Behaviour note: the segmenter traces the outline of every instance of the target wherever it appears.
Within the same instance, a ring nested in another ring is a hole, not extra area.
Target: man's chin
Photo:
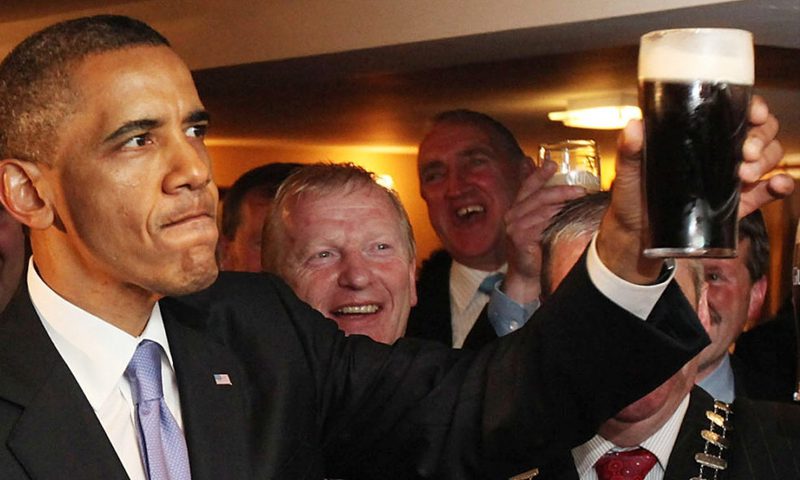
[[[164,286],[164,292],[166,296],[177,296],[190,294],[204,289],[210,286],[218,277],[219,271],[216,260],[199,263],[192,263],[189,269],[185,265],[180,275],[176,275],[176,280]]]

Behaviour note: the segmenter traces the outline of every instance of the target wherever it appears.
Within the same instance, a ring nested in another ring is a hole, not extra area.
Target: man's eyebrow
[[[188,115],[184,121],[184,123],[193,123],[208,122],[210,119],[210,114],[205,110],[200,109],[192,112]]]
[[[127,122],[117,129],[104,139],[104,143],[110,143],[134,131],[143,131],[152,129],[158,127],[161,123],[160,121],[153,119],[140,119]]]
[[[478,145],[474,146],[471,146],[457,153],[460,156],[464,156],[468,157],[483,154],[490,155],[494,152],[490,147],[483,145]]]
[[[104,139],[104,143],[109,143],[127,135],[132,132],[151,130],[160,126],[164,123],[160,120],[144,118],[146,119],[133,120],[125,123],[120,127]],[[200,109],[190,113],[183,122],[186,123],[194,123],[207,122],[211,119],[209,113],[204,110]]]
[[[419,167],[420,172],[423,172],[428,171],[434,169],[443,168],[444,164],[445,163],[439,160],[432,160]]]

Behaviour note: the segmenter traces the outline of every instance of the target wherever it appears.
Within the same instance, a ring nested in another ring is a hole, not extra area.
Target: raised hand
[[[662,260],[645,258],[642,253],[646,241],[647,223],[645,203],[642,193],[641,177],[643,136],[642,122],[632,120],[619,136],[616,166],[616,178],[613,185],[611,205],[602,222],[597,241],[598,254],[605,265],[620,277],[634,283],[644,284],[652,282],[660,272]],[[743,147],[743,162],[739,170],[742,186],[739,213],[740,217],[774,200],[788,196],[794,188],[794,181],[785,174],[778,174],[763,180],[765,175],[774,170],[783,156],[783,149],[776,138],[779,128],[777,119],[770,113],[762,97],[754,96],[751,102],[749,117],[751,128]]]
[[[506,225],[508,261],[508,272],[502,288],[508,297],[519,303],[528,303],[538,298],[541,291],[540,277],[542,262],[541,237],[544,230],[549,224],[552,217],[570,200],[583,196],[586,192],[582,187],[570,186],[544,186],[556,171],[556,165],[552,162],[546,162],[542,168],[536,169],[525,179],[512,206],[506,213],[504,217]]]

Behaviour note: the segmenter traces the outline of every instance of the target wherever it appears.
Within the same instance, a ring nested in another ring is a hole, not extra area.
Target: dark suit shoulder
[[[423,263],[417,283],[418,302],[411,310],[406,333],[406,337],[422,338],[437,341],[448,346],[452,345],[452,331],[450,309],[449,284],[449,275],[452,259],[445,250],[437,250]]]
[[[731,478],[745,478],[757,480],[774,480],[800,478],[800,406],[777,402],[757,401],[738,397],[734,405],[734,429],[731,433],[734,443],[730,466]]]
[[[785,402],[792,402],[792,386],[793,382],[788,381],[779,377],[774,371],[763,371],[753,366],[743,359],[736,355],[732,355],[730,360],[735,382],[735,392],[737,397],[745,397],[756,400],[763,400]]]
[[[266,273],[221,272],[217,280],[209,287],[193,294],[177,297],[169,297],[161,300],[162,308],[176,313],[182,323],[201,329],[210,329],[219,331],[218,327],[255,329],[262,332],[268,327],[270,332],[284,324],[293,324],[293,328],[306,328],[310,322],[314,328],[322,328],[329,334],[337,329],[334,323],[300,300],[286,283],[277,276]],[[221,320],[225,325],[217,325]]]
[[[752,390],[748,389],[745,393],[749,396],[773,400],[788,401],[795,387],[797,362],[797,338],[795,332],[792,302],[787,300],[773,319],[759,325],[755,328],[743,333],[737,341],[735,351],[732,358],[739,360],[758,375],[762,375],[773,380],[777,387],[779,395],[762,395],[757,392],[754,396]]]

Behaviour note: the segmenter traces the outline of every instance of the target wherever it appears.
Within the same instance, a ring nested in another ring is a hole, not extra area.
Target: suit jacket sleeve
[[[208,291],[177,301],[174,308],[192,307],[211,315],[195,321],[236,352],[248,373],[254,422],[253,447],[258,478],[313,478],[302,469],[324,468],[327,474],[352,478],[507,478],[588,439],[603,420],[661,383],[706,345],[706,337],[693,311],[676,286],[669,287],[646,323],[616,306],[592,286],[582,262],[555,295],[520,332],[499,339],[477,353],[452,350],[418,340],[402,339],[393,346],[379,345],[362,336],[346,336],[300,301],[277,279],[264,276],[226,276]]]

